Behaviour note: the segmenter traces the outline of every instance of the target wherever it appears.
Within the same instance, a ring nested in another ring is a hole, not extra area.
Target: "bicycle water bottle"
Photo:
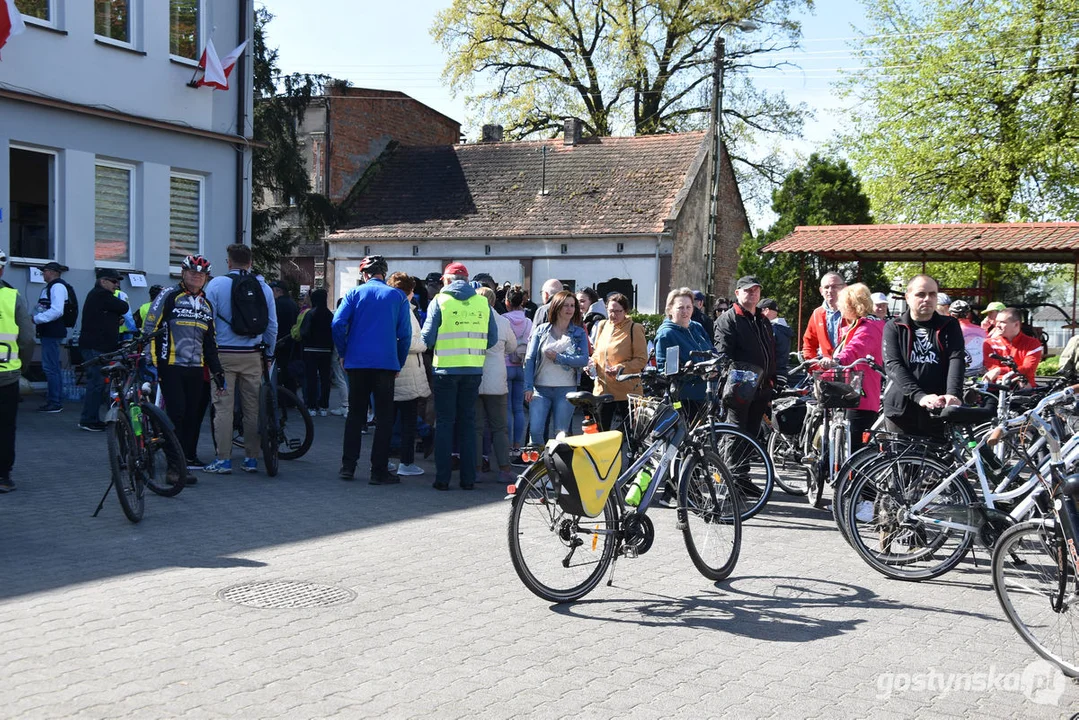
[[[626,497],[626,503],[631,506],[638,506],[644,494],[647,490],[652,480],[652,471],[647,467],[640,470],[634,480],[631,484]]]
[[[992,451],[987,444],[983,444],[978,451],[989,474],[998,477],[1003,469],[1003,465],[1001,461]],[[977,442],[972,440],[968,442],[968,447],[972,450],[977,446]]]
[[[132,404],[129,409],[129,413],[135,436],[137,437],[142,435],[142,414],[141,407],[136,404]]]

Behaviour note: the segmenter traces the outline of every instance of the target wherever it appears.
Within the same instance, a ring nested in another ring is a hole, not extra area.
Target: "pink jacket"
[[[883,365],[882,345],[883,341],[884,322],[872,316],[858,319],[852,326],[844,326],[841,340],[833,357],[840,364],[847,365],[859,358],[872,357],[877,364]],[[880,412],[882,379],[879,373],[863,364],[863,397],[857,409]]]

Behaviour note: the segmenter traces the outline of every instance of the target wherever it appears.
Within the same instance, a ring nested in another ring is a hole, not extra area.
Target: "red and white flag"
[[[21,15],[15,6],[14,0],[0,0],[0,49],[2,49],[10,37],[21,34],[26,29]]]
[[[218,89],[229,90],[228,80],[229,76],[248,41],[245,41],[223,58],[218,57],[212,41],[209,39],[200,60],[199,66],[204,72],[203,77],[197,82],[196,86],[208,86]]]

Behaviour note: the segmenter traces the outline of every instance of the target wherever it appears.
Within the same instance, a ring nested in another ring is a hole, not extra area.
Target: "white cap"
[[[888,297],[885,293],[881,292],[876,292],[878,293],[873,293],[871,297],[874,304],[888,303],[889,301]]]
[[[951,298],[945,293],[938,293],[938,305],[950,305],[952,302]]]

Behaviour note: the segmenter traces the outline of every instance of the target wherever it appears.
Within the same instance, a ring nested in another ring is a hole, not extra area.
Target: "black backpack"
[[[250,272],[243,271],[232,279],[231,299],[232,319],[228,323],[237,335],[254,338],[262,336],[268,326],[268,304],[257,276]]]
[[[70,328],[75,327],[78,318],[79,310],[78,301],[72,286],[62,279],[56,279],[46,285],[46,297],[51,303],[51,290],[54,284],[59,283],[63,285],[67,292],[67,298],[64,304],[63,313],[61,320],[66,328]]]

